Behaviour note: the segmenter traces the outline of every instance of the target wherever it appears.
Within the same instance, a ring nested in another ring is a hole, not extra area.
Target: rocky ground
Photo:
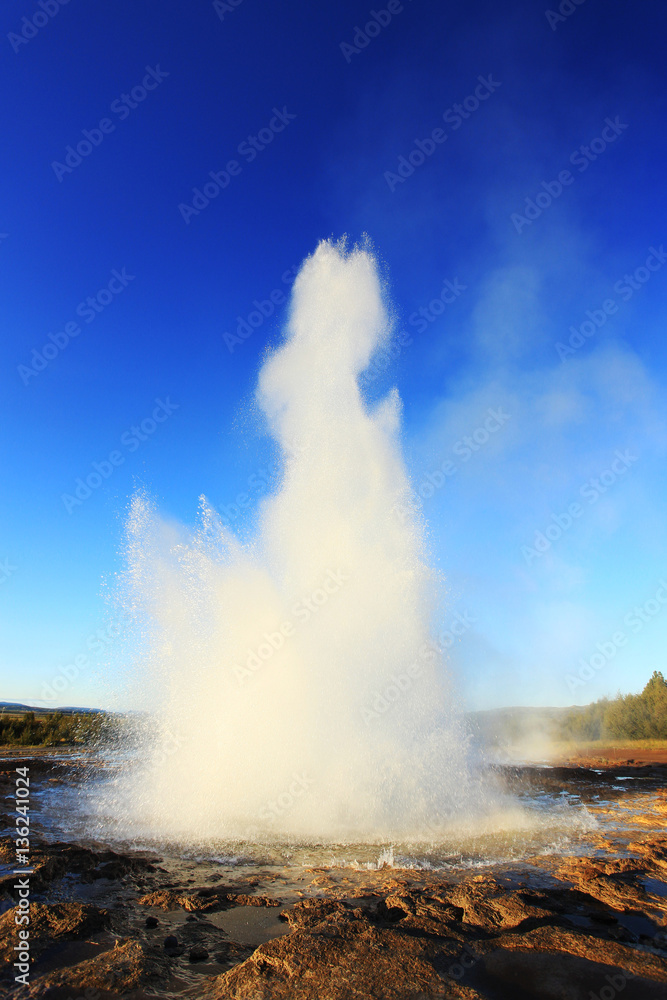
[[[52,842],[37,828],[31,841],[30,912],[31,967],[28,986],[14,982],[18,903],[14,835],[0,839],[0,962],[0,992],[17,1000],[98,1000],[185,997],[221,1000],[415,1000],[434,997],[545,1000],[663,1000],[667,995],[667,834],[660,832],[667,818],[667,765],[628,763],[627,759],[592,768],[569,764],[552,769],[518,767],[507,770],[507,781],[516,788],[561,789],[610,787],[597,809],[604,821],[575,854],[543,855],[483,870],[432,872],[385,867],[375,871],[349,868],[276,869],[270,866],[234,869],[212,862],[114,852],[102,846]],[[62,780],[63,764],[46,757],[30,760],[32,786]],[[2,792],[13,792],[16,761],[0,760]],[[12,799],[1,823],[15,825]]]

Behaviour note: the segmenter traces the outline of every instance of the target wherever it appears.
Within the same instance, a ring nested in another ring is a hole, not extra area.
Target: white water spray
[[[476,798],[462,722],[449,693],[445,666],[431,636],[439,580],[427,564],[420,513],[410,513],[410,490],[399,443],[400,401],[396,390],[371,409],[364,400],[358,381],[377,350],[387,343],[391,330],[374,259],[368,250],[322,242],[296,278],[284,340],[260,370],[256,399],[283,454],[283,473],[277,492],[262,502],[254,539],[242,545],[203,500],[198,528],[192,533],[163,522],[146,498],[134,499],[128,531],[128,570],[123,579],[125,606],[140,624],[143,642],[136,668],[139,687],[149,693],[153,711],[152,736],[143,742],[141,765],[125,772],[115,786],[113,806],[145,833],[193,840],[273,836],[327,839],[433,838],[435,828],[469,815]]]

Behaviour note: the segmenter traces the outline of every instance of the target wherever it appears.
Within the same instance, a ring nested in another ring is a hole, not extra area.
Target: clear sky
[[[667,286],[665,8],[661,0],[567,0],[545,11],[546,0],[366,3],[361,0],[283,4],[257,0],[94,4],[11,0],[0,13],[4,197],[0,211],[2,475],[0,479],[0,699],[49,704],[48,689],[64,671],[59,704],[103,705],[102,667],[115,641],[104,595],[119,567],[118,550],[129,497],[144,486],[167,515],[191,523],[202,492],[244,533],[272,452],[249,405],[261,359],[278,338],[294,267],[325,237],[370,235],[382,263],[403,344],[398,357],[368,385],[372,397],[397,384],[404,403],[404,446],[415,488],[423,497],[433,557],[449,582],[444,629],[456,624],[449,657],[471,707],[518,704],[569,704],[642,687],[654,669],[663,669],[667,618],[665,486],[665,290]],[[239,493],[250,499],[236,516]]]

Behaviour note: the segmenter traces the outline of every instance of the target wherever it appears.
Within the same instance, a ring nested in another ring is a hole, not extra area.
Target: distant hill
[[[580,706],[564,707],[531,707],[517,706],[468,713],[466,717],[473,736],[484,745],[497,748],[527,743],[547,742],[564,724],[567,718],[580,710]]]
[[[540,745],[552,740],[586,741],[613,738],[632,739],[667,739],[667,681],[660,671],[655,671],[640,694],[619,695],[613,699],[604,698],[588,705],[557,708],[514,707],[469,713],[467,718],[472,735],[488,746],[499,747],[521,744]]]
[[[467,713],[468,720],[482,731],[491,730],[504,730],[515,726],[519,728],[532,727],[546,722],[550,725],[563,719],[571,713],[583,708],[583,706],[555,707],[543,707],[516,706],[496,709],[481,710]]]
[[[104,710],[96,708],[64,707],[57,707],[49,708],[37,707],[19,703],[4,701],[0,701],[0,712],[33,712],[36,714],[51,714],[58,712],[65,714],[74,714],[103,713]]]

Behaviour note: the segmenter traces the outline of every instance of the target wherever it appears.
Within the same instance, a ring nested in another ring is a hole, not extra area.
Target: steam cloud
[[[262,502],[253,539],[242,545],[203,498],[198,526],[191,532],[163,521],[148,498],[135,497],[128,526],[127,569],[122,581],[124,609],[135,618],[143,641],[135,667],[137,684],[152,700],[151,731],[142,744],[140,765],[127,768],[114,785],[112,806],[150,834],[188,839],[288,837],[328,839],[431,838],[442,825],[467,818],[480,802],[462,721],[454,706],[444,663],[430,635],[440,582],[428,563],[420,512],[415,509],[399,443],[401,407],[396,389],[371,408],[360,391],[360,377],[392,332],[375,261],[369,249],[323,242],[303,264],[295,282],[283,343],[264,361],[255,396],[283,456],[283,475],[277,492]]]

